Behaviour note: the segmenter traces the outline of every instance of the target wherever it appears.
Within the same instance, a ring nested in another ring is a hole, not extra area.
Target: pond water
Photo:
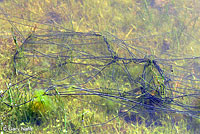
[[[35,121],[36,126],[30,131],[39,132],[100,133],[199,133],[200,118],[200,64],[199,29],[200,25],[199,14],[200,2],[196,0],[114,0],[100,0],[96,1],[84,0],[67,0],[17,1],[1,1],[0,6],[1,33],[0,40],[1,64],[0,68],[1,74],[1,103],[8,108],[2,108],[2,113],[9,109],[9,107],[14,108],[10,112],[22,111],[22,113],[12,117],[2,118],[2,129],[5,125],[5,119],[9,120],[10,124],[16,129],[23,122],[29,125],[28,122],[33,126]],[[47,104],[52,106],[54,110],[49,111],[52,115],[44,114],[45,104],[44,100],[40,100],[41,96],[48,96],[55,103]],[[28,115],[22,115],[25,106],[30,104],[32,100],[35,108],[42,109],[45,120],[38,118],[44,118],[41,113],[33,113],[36,111],[29,108]],[[40,96],[34,96],[34,90],[44,90]],[[34,102],[34,97],[41,101]],[[13,120],[20,120],[17,123]]]

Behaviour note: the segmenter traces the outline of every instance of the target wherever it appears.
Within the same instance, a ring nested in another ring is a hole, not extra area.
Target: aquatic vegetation
[[[45,92],[42,90],[36,90],[33,97],[36,98],[29,104],[32,111],[35,112],[39,112],[44,113],[50,111],[48,110],[53,110],[53,104],[51,99],[46,95],[45,96]]]

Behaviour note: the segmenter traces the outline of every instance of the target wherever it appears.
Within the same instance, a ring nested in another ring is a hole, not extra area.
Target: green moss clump
[[[38,90],[34,92],[34,95],[35,99],[30,103],[30,107],[33,112],[40,112],[44,114],[45,113],[54,109],[52,109],[53,104],[51,99],[46,95],[45,96],[45,91],[41,90]]]

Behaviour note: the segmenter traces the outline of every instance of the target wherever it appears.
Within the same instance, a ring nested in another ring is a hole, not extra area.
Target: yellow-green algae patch
[[[44,90],[36,90],[34,93],[34,100],[30,103],[30,107],[33,112],[39,112],[44,113],[52,110],[53,103],[52,102],[51,98],[46,95]]]

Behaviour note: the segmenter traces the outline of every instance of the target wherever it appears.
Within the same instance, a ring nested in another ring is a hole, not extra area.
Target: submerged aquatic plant
[[[36,90],[34,93],[34,99],[33,101],[29,103],[30,107],[33,112],[38,112],[45,113],[51,111],[49,110],[53,110],[52,106],[53,108],[53,105],[52,100],[48,97],[50,96],[45,95],[45,91],[43,90]]]

